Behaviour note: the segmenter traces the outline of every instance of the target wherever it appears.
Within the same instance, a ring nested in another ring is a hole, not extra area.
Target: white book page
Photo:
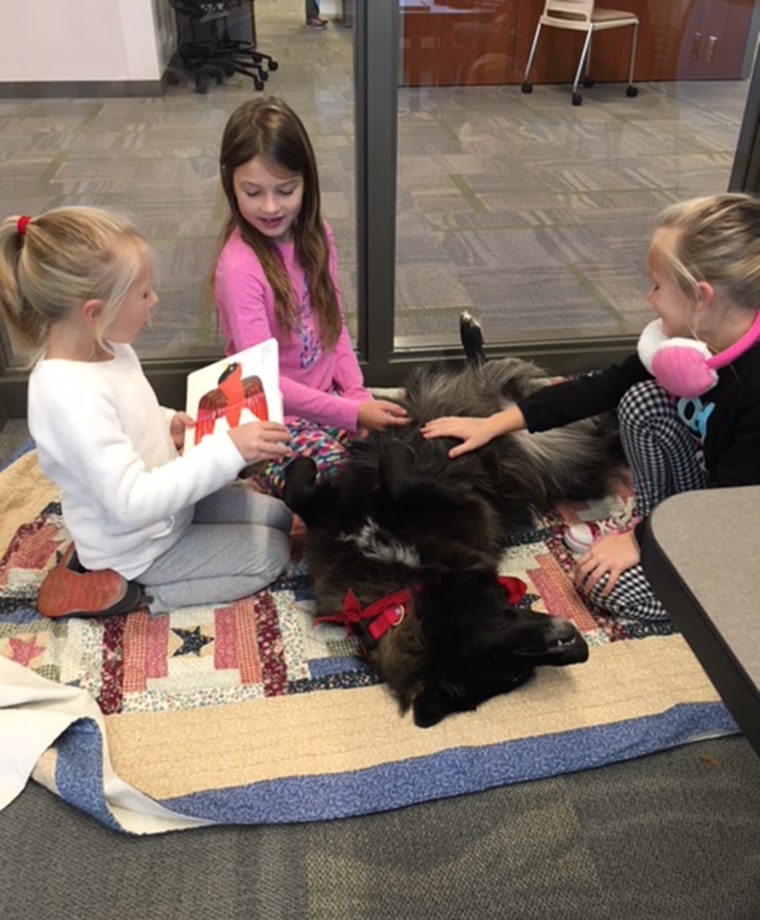
[[[279,387],[278,346],[276,339],[271,338],[255,346],[211,364],[188,375],[187,382],[186,410],[196,421],[196,426],[185,431],[185,450],[189,450],[204,437],[212,433],[221,432],[253,420],[283,422],[282,396]]]

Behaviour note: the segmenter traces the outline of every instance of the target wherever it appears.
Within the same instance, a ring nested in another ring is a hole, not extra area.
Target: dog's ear
[[[462,709],[463,688],[453,684],[429,683],[423,689],[414,699],[412,706],[414,721],[418,727],[425,728],[433,726],[449,715]]]

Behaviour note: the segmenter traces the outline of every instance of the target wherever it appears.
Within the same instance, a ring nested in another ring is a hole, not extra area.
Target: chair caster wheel
[[[583,98],[581,94],[575,91],[572,95],[572,106],[578,106],[582,105]]]
[[[254,82],[255,89],[258,91],[262,91],[264,87],[264,85],[263,81],[257,78],[254,78],[253,82]]]
[[[590,88],[594,86],[594,79],[590,75],[586,75],[588,76],[584,77],[583,84],[585,88]]]
[[[638,94],[638,88],[632,85],[628,85],[626,89],[626,97],[636,97]]]
[[[523,82],[521,87],[521,91],[526,94],[532,93],[533,87],[530,82]]]
[[[269,64],[269,70],[271,71],[275,71],[277,70],[279,65],[277,61],[272,60]]]

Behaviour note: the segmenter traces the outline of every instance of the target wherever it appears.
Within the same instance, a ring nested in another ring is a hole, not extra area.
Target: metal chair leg
[[[633,85],[634,75],[634,68],[637,45],[638,31],[638,23],[633,24],[633,34],[629,66],[629,73],[628,86],[626,92],[629,97],[636,96],[639,90]]]
[[[529,94],[532,90],[532,86],[529,82],[529,75],[536,49],[541,29],[541,23],[539,20],[534,36],[525,70],[524,79],[522,86],[522,91]]]
[[[581,75],[587,56],[590,45],[593,28],[592,26],[587,32],[580,58],[576,72],[573,85],[573,92],[576,92],[579,84]]]

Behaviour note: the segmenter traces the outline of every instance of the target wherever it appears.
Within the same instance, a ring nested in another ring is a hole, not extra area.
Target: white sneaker
[[[609,534],[625,532],[632,529],[638,522],[638,518],[635,513],[633,496],[626,500],[623,507],[605,520],[596,522],[586,522],[575,524],[568,528],[564,535],[564,541],[567,547],[575,553],[580,554],[584,553],[600,538]]]

